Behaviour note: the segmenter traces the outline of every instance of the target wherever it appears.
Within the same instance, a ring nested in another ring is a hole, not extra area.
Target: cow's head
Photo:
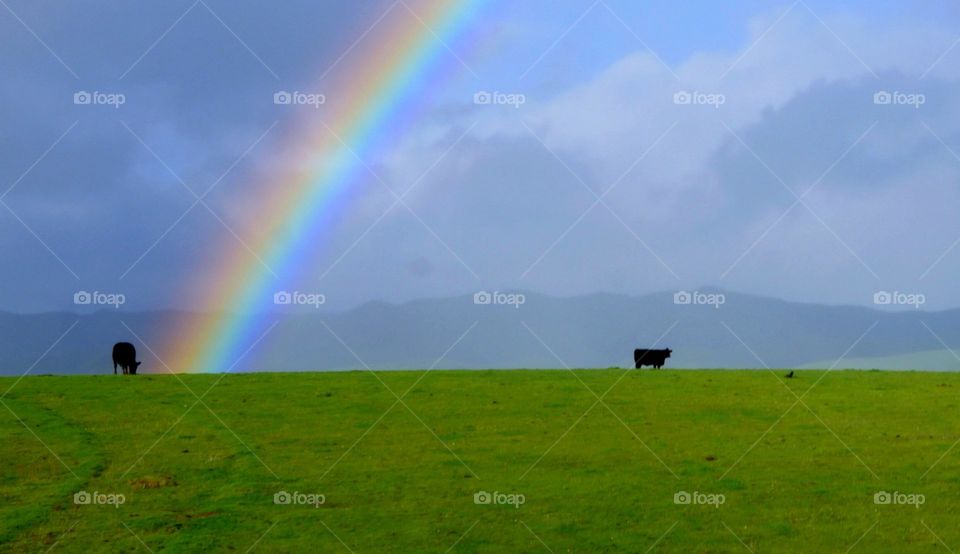
[[[138,368],[141,364],[141,362],[134,362],[133,366],[129,369],[131,374],[136,374]]]
[[[670,349],[666,349],[665,352],[665,357],[668,358],[671,356],[672,350]]]

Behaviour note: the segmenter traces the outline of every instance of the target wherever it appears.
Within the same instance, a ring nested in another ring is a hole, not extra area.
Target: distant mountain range
[[[675,303],[674,292],[637,296],[601,294],[561,298],[525,292],[511,304],[508,296],[474,298],[469,296],[414,301],[401,304],[373,302],[342,312],[320,310],[280,312],[262,315],[264,322],[278,323],[263,341],[237,364],[233,371],[276,371],[429,368],[563,368],[631,367],[634,347],[673,349],[667,368],[762,368],[813,367],[960,370],[960,362],[951,349],[960,349],[960,309],[932,312],[910,309],[893,313],[862,307],[807,304],[711,289]],[[86,313],[0,314],[0,374],[20,375],[32,366],[31,373],[111,373],[110,350],[115,341],[135,343],[145,371],[167,371],[150,350],[162,356],[160,346],[168,341],[181,312],[127,312],[121,309]],[[701,304],[722,293],[723,303]]]

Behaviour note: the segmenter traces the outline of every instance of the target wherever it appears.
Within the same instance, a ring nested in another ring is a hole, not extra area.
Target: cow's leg
[[[118,364],[114,363],[113,372],[114,370],[114,375],[117,375],[117,365]]]

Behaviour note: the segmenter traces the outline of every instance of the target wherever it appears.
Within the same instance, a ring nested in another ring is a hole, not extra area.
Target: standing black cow
[[[115,343],[113,348],[112,355],[114,366],[114,374],[117,375],[117,366],[119,365],[122,369],[122,374],[137,374],[137,369],[142,363],[136,361],[136,349],[132,344],[125,342]]]
[[[644,364],[659,369],[665,364],[665,360],[671,356],[672,350],[668,349],[635,349],[634,353],[635,367],[639,370]]]

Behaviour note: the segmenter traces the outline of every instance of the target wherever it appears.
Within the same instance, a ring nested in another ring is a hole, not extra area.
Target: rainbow
[[[270,179],[270,193],[242,236],[245,246],[233,240],[205,275],[201,297],[221,311],[214,315],[193,314],[177,324],[161,357],[167,367],[179,372],[229,372],[261,338],[265,328],[262,314],[273,307],[273,296],[280,284],[294,277],[307,260],[316,261],[316,241],[329,231],[366,171],[363,161],[394,140],[410,115],[412,106],[440,76],[442,62],[450,63],[447,45],[457,43],[486,0],[427,0],[416,4],[416,13],[403,13],[408,7],[398,1],[335,71],[346,75],[324,92],[330,106],[340,101],[331,120],[316,123],[294,139],[294,148],[307,154],[281,178]]]

